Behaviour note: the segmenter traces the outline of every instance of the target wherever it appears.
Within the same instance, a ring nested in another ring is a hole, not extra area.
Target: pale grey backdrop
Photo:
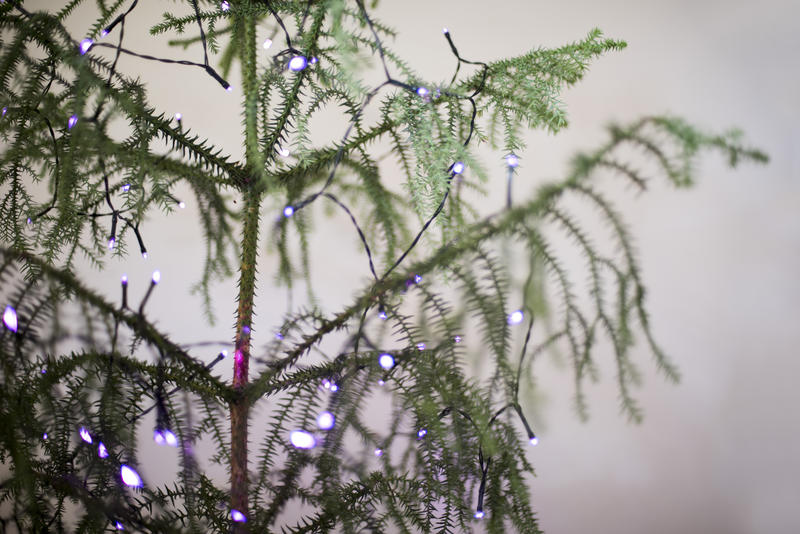
[[[532,482],[534,504],[547,533],[800,533],[799,403],[800,285],[800,135],[798,5],[796,1],[495,1],[391,1],[381,2],[374,15],[400,31],[393,45],[424,77],[445,80],[454,65],[440,30],[447,25],[465,58],[489,60],[578,39],[594,26],[629,42],[629,49],[598,60],[585,80],[563,94],[570,111],[571,129],[559,135],[533,134],[519,174],[520,193],[549,178],[561,176],[572,152],[599,144],[604,122],[631,120],[643,114],[670,112],[709,128],[740,127],[773,158],[768,167],[746,165],[736,171],[727,170],[719,156],[708,157],[697,167],[702,179],[696,189],[678,192],[655,185],[651,193],[636,197],[621,190],[620,199],[638,242],[656,334],[685,377],[679,386],[668,385],[654,372],[647,349],[636,350],[645,373],[645,387],[636,393],[647,413],[643,425],[631,426],[619,415],[612,368],[602,367],[604,382],[589,389],[593,415],[587,425],[579,422],[572,409],[572,376],[552,359],[538,364],[539,404],[535,409],[542,444],[529,452],[539,477]],[[152,260],[113,260],[106,274],[86,269],[81,275],[116,297],[119,275],[129,274],[133,299],[142,293],[152,268],[161,268],[164,280],[149,305],[150,314],[180,342],[231,337],[233,281],[216,286],[220,326],[204,327],[199,300],[186,294],[199,275],[201,254],[191,205],[171,218],[156,217],[144,229]],[[217,142],[233,155],[240,155],[239,93],[228,95],[199,70],[122,59],[122,70],[138,70],[150,88],[152,103],[166,112],[182,111],[187,126]],[[314,255],[326,267],[314,275],[324,308],[335,311],[364,280],[364,261],[347,221],[338,215]],[[143,0],[127,29],[127,45],[141,51],[159,50],[140,33],[152,17],[176,4]],[[263,342],[286,306],[286,296],[261,283],[256,326]],[[69,22],[79,38],[89,23],[79,11]],[[260,270],[269,280],[275,268],[272,255]],[[332,123],[329,137],[338,137],[344,125]],[[334,237],[344,240],[344,246],[324,248]],[[500,202],[503,185],[486,203]],[[167,452],[150,447],[162,460]]]

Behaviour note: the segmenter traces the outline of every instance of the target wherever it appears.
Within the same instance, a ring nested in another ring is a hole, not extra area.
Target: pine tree
[[[0,4],[0,133],[4,143],[0,160],[0,277],[4,327],[0,336],[3,387],[0,396],[0,524],[5,532],[132,530],[144,532],[469,532],[539,532],[527,485],[533,471],[526,450],[537,441],[522,393],[536,354],[557,349],[571,357],[579,413],[587,412],[580,386],[594,375],[593,347],[603,338],[613,345],[623,412],[636,421],[642,416],[629,390],[637,382],[637,366],[628,355],[636,334],[650,346],[659,369],[672,381],[678,373],[651,336],[642,278],[628,227],[594,178],[606,171],[642,190],[655,170],[679,188],[693,183],[693,163],[701,150],[720,149],[733,167],[743,160],[766,161],[766,155],[743,144],[739,132],[707,135],[679,118],[654,116],[609,128],[606,144],[573,158],[568,175],[524,199],[512,198],[512,181],[521,172],[522,132],[531,128],[556,132],[568,126],[559,91],[581,80],[592,60],[627,46],[594,30],[577,42],[489,63],[462,56],[447,29],[442,43],[453,53],[454,74],[446,80],[424,80],[386,44],[394,34],[362,0],[177,1],[150,32],[179,34],[172,43],[203,52],[194,62],[140,54],[124,26],[139,0],[97,1],[98,15],[87,36],[70,35],[63,24],[84,1],[72,0],[43,13],[11,0]],[[231,358],[181,346],[147,318],[146,305],[160,278],[156,270],[140,303],[128,302],[126,278],[121,281],[121,302],[112,302],[79,278],[75,263],[85,257],[100,269],[110,256],[148,255],[141,222],[183,205],[173,191],[183,185],[195,194],[206,251],[204,274],[197,287],[211,316],[210,285],[218,278],[239,276]],[[274,340],[260,339],[253,303],[258,277],[311,287],[310,236],[318,205],[347,214],[371,276],[349,306],[328,314],[309,295],[308,304],[287,314]],[[203,71],[224,96],[233,68],[241,70],[244,160],[235,161],[174,117],[152,107],[144,83],[116,67],[122,55]],[[144,481],[136,444],[151,432],[157,443],[179,447],[181,462],[176,481],[160,487]],[[474,152],[483,143],[503,155],[507,205],[488,217],[476,208],[473,192],[482,190],[499,169],[483,167]],[[320,147],[310,141],[313,116],[335,106],[346,116],[339,141]],[[592,208],[616,244],[609,252],[569,206],[576,201]],[[582,252],[584,272],[571,272],[559,255],[556,239],[566,238]],[[258,57],[257,27],[267,27],[275,37],[269,63]],[[387,399],[388,430],[377,429],[367,407]],[[466,365],[471,352],[492,364],[487,377],[473,376]],[[404,188],[394,189],[379,164],[387,150]],[[268,403],[265,432],[252,435],[251,411]],[[643,152],[651,164],[646,173],[624,159],[630,146]],[[367,85],[364,65],[372,63],[382,73],[379,85]],[[195,448],[201,441],[215,445],[214,457],[198,459]],[[212,476],[201,468],[215,463],[229,471],[228,480]],[[222,364],[233,366],[232,382],[219,377]],[[258,251],[266,245],[273,253],[258,260]],[[524,255],[524,269],[511,258]]]

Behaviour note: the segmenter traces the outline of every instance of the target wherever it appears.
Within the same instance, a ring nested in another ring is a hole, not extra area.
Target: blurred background
[[[541,527],[550,534],[581,532],[775,534],[800,532],[800,387],[800,68],[799,5],[796,0],[549,1],[385,0],[373,9],[374,17],[399,31],[391,45],[424,79],[446,81],[455,65],[441,31],[446,25],[465,59],[488,61],[519,54],[535,47],[553,47],[582,38],[593,26],[629,43],[628,49],[599,58],[583,81],[563,93],[571,125],[560,134],[530,133],[516,184],[517,199],[526,198],[538,184],[563,176],[570,157],[578,150],[598,147],[605,139],[604,126],[610,121],[628,122],[646,114],[673,113],[713,132],[739,126],[749,142],[771,155],[769,166],[744,165],[731,171],[719,155],[703,157],[697,169],[698,185],[678,192],[654,179],[649,192],[640,195],[613,185],[608,189],[629,222],[638,247],[655,336],[683,373],[680,385],[667,384],[655,370],[649,350],[640,343],[634,356],[644,373],[644,386],[635,392],[646,414],[642,425],[631,425],[620,413],[610,348],[600,346],[601,383],[587,387],[591,419],[583,424],[574,413],[572,371],[555,357],[536,362],[537,405],[532,408],[541,443],[528,454],[538,474],[531,484]],[[199,298],[189,293],[201,274],[203,247],[189,198],[187,209],[153,217],[143,229],[151,259],[113,258],[103,273],[86,266],[80,276],[116,300],[120,275],[128,274],[133,302],[144,292],[153,268],[161,269],[162,283],[148,304],[149,316],[180,342],[232,339],[235,279],[214,285],[217,325],[207,327]],[[148,85],[152,105],[168,114],[182,112],[185,126],[237,157],[241,155],[240,91],[227,94],[199,69],[168,66],[122,57],[119,70],[140,76]],[[338,215],[317,229],[323,233],[314,245],[315,283],[322,308],[332,312],[348,302],[365,279],[365,262],[349,220]],[[276,270],[275,255],[263,255],[255,332],[265,344],[287,307],[287,295],[269,284]],[[126,28],[126,47],[164,56],[163,37],[151,38],[146,30],[166,11],[184,12],[176,3],[142,0]],[[496,190],[485,199],[488,212],[502,205],[504,182],[501,154],[488,152],[487,167],[496,174]],[[74,38],[81,39],[94,19],[79,9],[69,20]],[[333,121],[323,136],[338,139],[347,125]],[[30,9],[51,8],[52,0],[24,3]],[[173,53],[201,60],[197,48]]]

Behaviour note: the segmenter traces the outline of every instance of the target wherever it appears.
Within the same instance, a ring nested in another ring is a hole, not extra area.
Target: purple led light
[[[231,509],[230,516],[231,516],[231,520],[235,522],[239,522],[243,523],[248,521],[246,517],[243,513],[238,510],[234,509]]]
[[[465,164],[463,162],[459,161],[455,163],[454,163],[452,168],[452,172],[455,174],[462,174],[465,168]]]
[[[384,353],[379,356],[379,364],[383,369],[388,370],[392,369],[395,364],[395,360],[392,355],[388,354],[389,353]]]
[[[308,60],[303,56],[293,56],[288,63],[288,69],[292,71],[297,72],[305,69],[308,64]]]
[[[538,438],[534,436],[535,437],[531,437],[529,441],[532,447],[538,445],[539,441]]]
[[[513,154],[508,154],[505,158],[507,166],[511,168],[516,168],[519,164],[519,160],[517,156]]]
[[[163,435],[166,445],[173,447],[177,447],[178,443],[178,440],[174,433],[169,430],[164,430]]]
[[[159,429],[155,429],[153,435],[153,439],[157,445],[164,445],[165,443],[165,438],[164,433]]]
[[[79,434],[82,440],[86,442],[87,443],[91,444],[93,443],[93,439],[89,430],[82,426],[79,430]]]
[[[424,438],[427,434],[427,430],[424,428],[423,428],[419,430],[417,434],[418,439],[420,439]]]
[[[110,455],[109,454],[105,445],[101,442],[99,442],[98,447],[98,456],[103,459],[108,457]]]
[[[141,253],[143,259],[148,259],[148,253],[145,251]]]
[[[18,319],[16,311],[13,307],[7,305],[3,314],[3,322],[5,327],[13,332],[17,332],[18,328]]]
[[[424,97],[428,95],[429,95],[430,91],[425,87],[419,86],[416,90],[416,92],[419,96]]]
[[[313,449],[316,445],[316,440],[314,436],[310,433],[303,430],[296,430],[291,432],[290,437],[290,441],[293,446],[300,449]]]
[[[220,9],[224,12],[225,12],[229,11],[230,7],[230,5],[228,1],[222,1],[220,5]]]
[[[318,427],[323,430],[329,430],[333,427],[335,423],[335,419],[334,415],[327,411],[324,411],[319,414],[316,419]]]
[[[426,346],[426,344],[424,343],[418,343],[416,346],[416,348],[420,351],[421,351],[425,350]]]
[[[76,115],[72,115],[68,120],[68,130],[71,129],[77,124],[78,120],[78,116]]]
[[[109,239],[108,244],[108,248],[109,250],[113,250],[115,246],[116,241],[117,240],[113,237]]]
[[[382,456],[383,452],[383,450],[379,448],[377,448],[374,450],[374,454],[377,458],[378,457]]]
[[[283,215],[288,218],[292,216],[293,215],[295,210],[292,206],[286,206],[283,211]]]
[[[265,39],[262,45],[262,46],[265,50],[270,48],[273,42],[272,39],[268,38],[266,39]]]
[[[414,282],[418,284],[421,283],[422,279],[423,279],[421,275],[417,274],[414,277]]]
[[[516,325],[522,322],[524,318],[524,314],[522,310],[517,310],[508,315],[507,322],[510,325]]]
[[[115,525],[116,530],[125,530],[124,526],[118,521],[117,522],[116,520]]]
[[[47,440],[48,438],[48,434],[46,433],[44,433],[42,437],[43,440]]]
[[[81,41],[79,45],[80,53],[82,55],[84,55],[92,46],[94,42],[91,38],[86,38]]]
[[[3,107],[2,110],[2,116],[4,117],[6,114],[8,110],[8,108],[7,107]]]
[[[152,283],[157,285],[160,281],[161,277],[160,271],[159,270],[155,270],[152,275]]]
[[[483,510],[477,510],[474,515],[475,518],[477,519],[481,519],[485,517],[485,514]]]
[[[339,391],[337,390],[339,389],[338,386],[336,384],[331,384],[331,386],[330,390],[333,392]]]
[[[184,201],[180,201],[178,204],[178,205],[180,209],[184,209],[186,207],[186,203]]]
[[[178,112],[174,115],[175,120],[179,122],[182,120],[182,113]]]
[[[454,343],[460,343],[462,341],[462,337],[459,335],[455,335],[453,339]]]
[[[131,186],[132,185],[128,183],[124,185],[123,184],[122,190],[123,192],[127,192],[130,190]]]
[[[121,278],[121,284],[123,285],[127,285],[128,283],[128,279],[127,275],[123,275]]]
[[[378,313],[378,317],[382,320],[386,320],[387,319],[387,315],[385,311],[384,310],[380,310]]]
[[[385,385],[385,381],[383,379],[379,379],[378,381],[378,385],[380,386],[384,386]]]
[[[142,487],[143,483],[141,478],[135,470],[129,466],[123,464],[120,469],[120,474],[122,480],[127,486],[137,488]]]

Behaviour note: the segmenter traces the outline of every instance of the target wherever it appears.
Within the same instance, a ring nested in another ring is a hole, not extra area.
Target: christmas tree
[[[581,386],[595,375],[594,346],[603,339],[613,346],[622,408],[632,420],[642,416],[629,390],[638,377],[629,353],[635,336],[651,347],[657,365],[670,380],[678,374],[651,335],[642,279],[628,228],[613,204],[595,183],[598,174],[611,173],[640,190],[654,173],[680,187],[692,184],[695,156],[704,149],[721,150],[732,165],[766,156],[742,144],[739,133],[705,134],[679,118],[657,116],[610,127],[606,143],[573,159],[568,176],[540,187],[531,198],[515,196],[514,181],[525,171],[523,131],[530,128],[557,132],[568,125],[559,92],[580,80],[594,59],[627,46],[595,30],[571,44],[492,62],[461,55],[456,36],[444,29],[442,43],[452,54],[451,73],[427,80],[392,50],[393,32],[361,0],[178,2],[150,32],[172,35],[174,48],[155,55],[139,51],[141,36],[124,32],[139,7],[138,0],[102,2],[85,35],[71,35],[64,22],[86,3],[74,0],[40,11],[11,0],[1,5],[2,190],[2,424],[0,522],[7,531],[126,530],[149,532],[323,532],[539,531],[527,486],[533,469],[527,453],[537,440],[524,393],[536,355],[558,349],[572,362],[579,413],[587,410]],[[147,259],[147,222],[185,207],[191,191],[207,260],[196,288],[213,320],[212,283],[235,275],[238,282],[231,350],[179,344],[148,317],[148,304],[161,279],[156,269],[138,301],[128,297],[128,285],[141,287],[142,281],[122,278],[119,301],[109,300],[75,273],[81,257],[101,268],[110,261]],[[227,156],[181,116],[152,107],[145,82],[118,67],[128,57],[194,72],[223,98],[241,101],[243,158]],[[313,223],[344,214],[353,234],[338,236],[336,247],[359,257],[368,276],[349,305],[330,312],[313,295]],[[305,287],[306,303],[291,305],[273,334],[256,319],[255,288],[273,278],[286,288]],[[177,450],[176,476],[167,484],[151,484],[139,453],[144,438]],[[591,207],[615,246],[603,248],[589,224],[572,213],[575,202]],[[332,142],[315,138],[318,117],[337,109],[340,133]],[[583,270],[572,273],[560,256],[558,239],[571,241],[582,256]],[[476,193],[499,185],[505,190],[503,205],[484,210]],[[651,165],[644,171],[626,159],[631,147],[644,153]],[[489,145],[503,164],[482,164],[476,151]],[[474,354],[481,358],[483,375],[468,368]],[[230,378],[220,376],[223,364],[234,369]]]

